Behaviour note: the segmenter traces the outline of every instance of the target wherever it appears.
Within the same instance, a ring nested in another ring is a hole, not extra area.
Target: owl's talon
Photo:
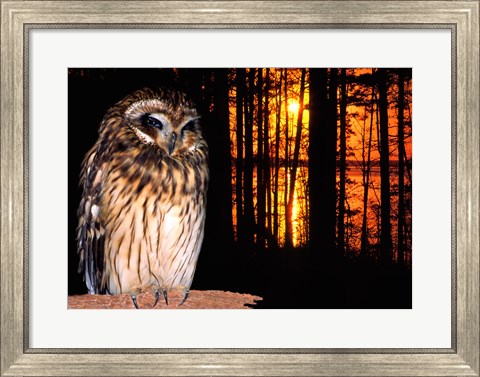
[[[184,294],[183,300],[181,302],[178,306],[180,306],[184,304],[189,296],[189,291],[187,290]]]
[[[131,297],[134,305],[136,309],[139,309],[137,301],[137,299],[136,295],[133,295],[132,293]]]
[[[163,297],[164,295],[166,305],[168,306],[168,298],[167,291],[168,290],[164,289],[162,290],[163,294]]]
[[[155,297],[155,301],[154,304],[152,308],[154,308],[158,302],[159,300],[159,292],[156,288],[154,293]]]

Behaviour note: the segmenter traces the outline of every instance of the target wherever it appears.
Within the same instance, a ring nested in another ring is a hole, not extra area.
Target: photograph
[[[412,69],[407,67],[309,68],[83,68],[69,67],[68,80],[68,309],[103,309],[107,308],[174,309],[412,309],[412,271],[415,267],[412,246]]]

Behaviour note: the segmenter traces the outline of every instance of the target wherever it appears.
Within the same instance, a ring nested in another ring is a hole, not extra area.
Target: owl
[[[83,191],[78,211],[77,243],[80,260],[79,268],[90,294],[130,294],[134,305],[138,309],[137,295],[142,292],[152,292],[155,296],[155,306],[162,294],[168,306],[168,293],[175,290],[181,292],[183,299],[180,305],[187,301],[203,239],[206,213],[206,196],[209,177],[208,162],[208,146],[202,134],[199,115],[193,103],[184,93],[171,89],[151,89],[147,88],[133,92],[117,103],[107,111],[99,127],[99,138],[86,155],[82,163],[80,178],[80,186]]]

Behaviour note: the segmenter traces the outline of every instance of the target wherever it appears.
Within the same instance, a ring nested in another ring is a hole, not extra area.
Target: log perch
[[[232,292],[211,290],[206,291],[192,290],[187,300],[183,305],[179,306],[182,300],[182,296],[176,292],[171,292],[168,297],[169,305],[167,306],[162,295],[155,307],[153,307],[155,299],[153,293],[142,293],[137,296],[139,309],[250,309],[255,307],[258,301],[262,301],[261,297],[248,294],[244,294]],[[115,295],[94,295],[86,294],[84,295],[76,295],[68,297],[68,309],[135,309],[131,298],[129,294]]]

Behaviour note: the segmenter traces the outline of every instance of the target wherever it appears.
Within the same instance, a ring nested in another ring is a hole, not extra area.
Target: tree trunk
[[[231,156],[230,145],[229,97],[228,74],[227,69],[213,69],[214,83],[213,101],[214,107],[213,112],[213,116],[216,138],[215,142],[209,144],[209,151],[211,159],[217,162],[211,166],[211,173],[210,177],[211,184],[209,190],[215,199],[217,211],[216,217],[221,228],[216,230],[222,235],[221,240],[227,243],[233,242],[232,203],[231,168],[231,159],[223,156]]]
[[[328,69],[310,69],[310,96],[309,145],[309,182],[310,204],[310,244],[312,248],[323,253],[327,256],[332,255],[335,249],[336,222],[336,112],[334,118],[332,108],[336,108],[336,98],[332,98],[333,90],[336,86],[336,74],[332,69],[330,84],[331,88],[330,92],[331,98],[327,98],[328,88],[327,82],[328,74]]]
[[[293,206],[295,191],[296,178],[299,159],[300,145],[302,131],[303,121],[304,96],[305,86],[306,69],[303,68],[301,72],[299,103],[299,107],[297,117],[296,135],[295,138],[294,152],[290,174],[290,179],[289,192],[286,216],[287,230],[285,242],[286,242],[286,247],[294,247],[293,230]]]
[[[404,256],[405,252],[404,245],[404,235],[405,213],[404,182],[404,161],[403,156],[405,155],[404,134],[404,83],[405,77],[403,69],[399,69],[398,74],[398,210],[397,233],[397,238],[398,264],[402,266],[404,265]]]
[[[239,67],[236,71],[236,187],[236,209],[237,239],[240,243],[244,234],[243,201],[243,147],[244,149],[243,140],[243,104],[245,93],[245,86],[246,74],[245,69]]]
[[[253,245],[255,225],[253,199],[253,169],[254,165],[253,160],[253,122],[254,100],[254,92],[255,70],[251,68],[248,73],[248,83],[247,100],[246,102],[248,109],[246,113],[245,132],[245,158],[244,181],[244,226],[246,248],[249,248]]]
[[[369,190],[370,178],[371,156],[372,143],[373,121],[375,111],[374,107],[375,103],[375,85],[372,83],[371,106],[370,117],[370,125],[369,129],[368,138],[367,157],[364,163],[363,180],[363,186],[364,190],[363,203],[362,227],[361,234],[361,254],[365,257],[368,247],[368,226],[367,222],[368,204]],[[374,71],[372,68],[372,82],[374,81]]]
[[[380,161],[381,195],[381,230],[380,234],[381,254],[381,262],[385,264],[390,262],[392,258],[391,254],[392,250],[391,227],[390,216],[391,209],[390,204],[390,171],[389,167],[390,161],[389,157],[388,112],[387,83],[387,74],[386,69],[379,69],[377,77],[378,81],[379,99],[380,123]]]
[[[264,117],[264,128],[263,126],[264,136],[263,138],[264,142],[264,149],[263,170],[265,175],[264,178],[266,198],[266,207],[267,227],[266,231],[272,236],[271,232],[272,230],[272,221],[271,210],[272,206],[271,187],[271,178],[270,155],[269,116],[270,116],[269,109],[269,101],[270,79],[270,69],[266,68],[265,92]],[[268,244],[268,247],[273,247],[274,245]]]
[[[284,85],[285,107],[285,115],[286,119],[285,132],[285,141],[284,164],[284,207],[285,221],[284,219],[285,227],[285,244],[287,247],[287,241],[288,237],[291,237],[292,230],[291,227],[287,220],[288,204],[289,173],[288,171],[289,169],[289,125],[288,102],[288,90],[287,92],[288,84],[287,80],[288,76],[288,71],[289,70],[285,69],[284,78]]]
[[[339,166],[339,188],[338,221],[338,247],[339,251],[342,255],[345,254],[345,210],[346,188],[346,144],[346,112],[347,102],[346,79],[346,70],[344,67],[341,71],[341,93],[340,116],[340,148],[339,159],[340,157]]]
[[[280,163],[280,124],[282,105],[282,86],[283,70],[280,70],[279,88],[276,97],[277,112],[276,114],[275,137],[275,151],[274,170],[273,211],[274,211],[273,218],[273,233],[274,237],[278,242],[279,236],[279,213],[278,209],[279,205],[278,195],[279,185]]]
[[[265,245],[265,241],[264,232],[266,216],[265,205],[266,200],[263,172],[264,165],[263,161],[264,157],[263,148],[263,100],[263,71],[262,67],[257,69],[258,74],[257,79],[257,158],[256,162],[257,180],[257,224],[258,228],[256,241],[257,245],[263,248]]]

